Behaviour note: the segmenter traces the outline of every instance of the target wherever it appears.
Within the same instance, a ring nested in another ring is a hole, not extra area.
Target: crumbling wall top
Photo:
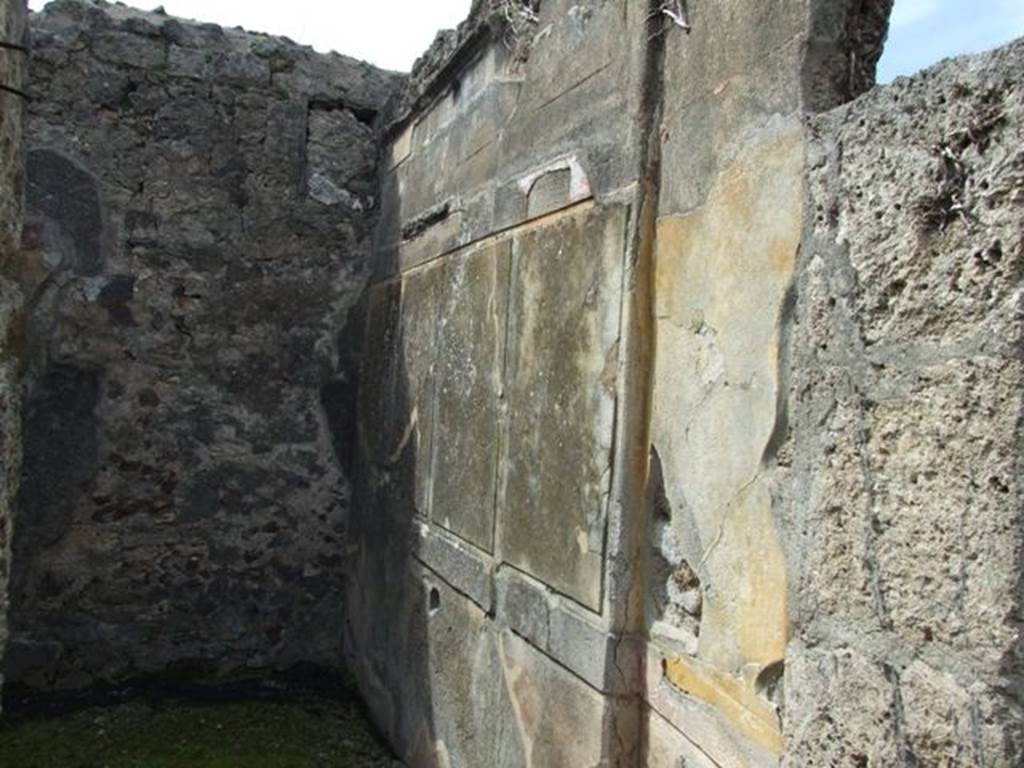
[[[426,107],[451,84],[452,76],[492,40],[502,40],[519,60],[527,57],[533,36],[531,30],[538,18],[540,0],[473,0],[469,15],[457,28],[440,30],[431,45],[415,62],[400,97],[391,112],[390,123],[394,126],[405,123],[410,116]]]
[[[170,75],[199,78],[209,74],[228,80],[263,83],[292,92],[308,93],[311,99],[339,102],[356,111],[379,112],[395,91],[403,76],[338,53],[321,54],[286,37],[247,31],[241,27],[227,28],[170,16],[161,7],[149,12],[102,0],[54,0],[36,15],[45,18],[45,24],[35,24],[48,39],[61,38],[60,50],[71,51],[81,47],[89,48],[100,58],[108,58],[130,66],[168,68]],[[113,41],[111,33],[131,32],[154,41],[151,57],[143,58]],[[173,65],[185,59],[193,61],[195,66],[182,69]],[[206,57],[183,52],[198,50],[208,51]]]

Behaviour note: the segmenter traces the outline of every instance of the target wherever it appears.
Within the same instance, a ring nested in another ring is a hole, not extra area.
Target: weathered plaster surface
[[[627,211],[620,207],[597,210],[534,230],[515,240],[508,354],[506,452],[502,478],[500,534],[502,559],[593,609],[600,610],[606,509],[610,482],[623,260]],[[573,466],[572,473],[545,472],[544,466]]]
[[[771,510],[774,487],[772,442],[784,413],[780,413],[782,324],[802,232],[802,145],[799,125],[792,122],[771,126],[720,176],[702,207],[684,216],[664,216],[659,222],[656,280],[657,353],[651,438],[660,458],[663,491],[671,511],[671,529],[676,545],[673,579],[685,567],[700,578],[703,594],[696,659],[673,659],[668,674],[684,690],[700,698],[709,698],[737,713],[741,728],[764,747],[780,753],[782,744],[773,707],[758,696],[763,674],[783,659],[788,638],[786,569]]]
[[[360,492],[354,512],[348,651],[361,686],[401,755],[428,765],[630,765],[638,749],[638,653],[620,653],[621,636],[609,628],[604,602],[622,586],[608,577],[606,555],[622,546],[607,534],[613,492],[623,296],[639,158],[637,126],[647,12],[637,5],[544,3],[537,29],[542,31],[526,64],[512,59],[499,36],[462,53],[463,64],[434,84],[434,99],[393,130],[382,188],[384,210],[377,234],[376,284],[368,290],[367,357],[360,414]],[[476,638],[462,656],[474,659],[471,670],[433,660],[439,631]],[[579,58],[570,51],[592,40],[598,56]],[[478,689],[496,687],[508,697],[483,701]],[[385,629],[386,617],[402,617],[406,632]],[[481,717],[493,726],[474,730]]]
[[[915,353],[929,331],[922,303],[910,302],[898,321],[877,286],[919,239],[913,227],[867,205],[861,218],[838,218],[821,200],[819,167],[844,180],[843,150],[820,149],[853,119],[847,111],[824,116],[808,130],[805,120],[869,89],[892,3],[742,2],[691,3],[692,34],[649,26],[633,4],[544,2],[531,59],[514,71],[495,42],[465,43],[484,28],[472,22],[446,48],[454,63],[432,83],[419,71],[419,106],[392,134],[377,247],[380,284],[372,290],[368,345],[384,353],[368,370],[388,370],[385,403],[364,408],[363,440],[375,440],[371,413],[395,410],[390,466],[366,466],[367,484],[366,524],[353,585],[387,578],[410,547],[410,572],[440,579],[453,591],[437,593],[485,612],[481,634],[511,631],[552,666],[569,670],[597,691],[613,695],[618,756],[650,765],[816,765],[819,758],[882,765],[953,759],[930,743],[930,729],[952,743],[968,714],[940,723],[938,697],[956,691],[957,673],[906,654],[924,605],[904,580],[934,591],[929,643],[953,631],[940,621],[948,604],[962,598],[1000,629],[984,638],[962,627],[975,658],[994,644],[989,675],[1002,676],[1016,638],[1014,545],[1004,541],[991,591],[974,598],[945,573],[949,558],[907,559],[936,508],[917,492],[849,478],[839,466],[925,477],[927,463],[960,439],[949,412],[1011,398],[1019,377],[1008,350],[1014,337],[971,309],[933,327],[1000,347],[1007,357],[964,374],[931,354],[919,380],[891,410],[875,398],[870,436],[837,361],[812,376],[808,360],[839,331],[808,341],[806,305],[822,270],[817,227],[835,228],[845,270],[864,271],[855,309],[871,344],[901,322],[910,336],[899,349]],[[419,698],[407,707],[390,660],[407,649],[404,640],[366,665],[357,657],[374,643],[372,629],[354,629],[350,645],[364,688],[378,697],[400,746],[414,742],[402,718],[417,716],[420,729],[439,734],[449,721],[448,670],[416,682]],[[932,185],[925,222],[964,226],[956,163],[942,177],[906,169],[833,194],[859,212],[861,196]],[[891,539],[871,533],[845,541],[816,516],[818,487],[858,505],[891,504]],[[994,148],[991,170],[1008,176],[988,205],[1004,232],[972,258],[1009,269],[1014,157]],[[983,709],[1009,734],[1016,714],[1011,674],[973,706],[967,693],[953,696],[978,723]],[[362,602],[357,616],[437,610],[427,587],[396,605],[387,588]],[[638,444],[649,457],[649,510],[628,494]],[[851,430],[821,465],[822,412]],[[530,728],[488,742],[492,750],[529,754],[534,735]],[[921,409],[922,422],[950,425],[925,451],[926,434],[906,421],[903,408]],[[458,764],[459,734],[436,740],[431,764]],[[1009,317],[1015,289],[989,275],[989,300]],[[992,104],[954,142],[1009,119]],[[1012,406],[985,423],[1009,441],[1018,417]],[[449,329],[456,343],[425,360],[423,344]],[[994,530],[1010,531],[1011,504],[982,516]],[[875,631],[865,622],[882,601],[895,627]],[[941,279],[924,286],[935,307],[951,306]],[[830,716],[829,706],[853,705],[866,698],[863,716]],[[866,138],[890,122],[873,114],[859,126]],[[586,47],[590,55],[563,58],[557,45]],[[615,120],[626,104],[638,111],[635,123]],[[863,639],[861,648],[841,646],[828,635]],[[831,411],[817,400],[843,385]],[[460,390],[465,411],[440,403]],[[641,55],[622,46],[642,30]],[[873,586],[863,594],[848,585],[859,577]],[[624,227],[609,225],[618,200]],[[1008,81],[984,91],[1014,93]],[[932,263],[951,258],[936,244]],[[991,488],[1011,488],[1000,471]],[[923,537],[953,547],[953,536]],[[642,154],[645,124],[654,143]],[[611,133],[625,150],[608,151]],[[911,280],[898,278],[901,301]],[[635,385],[650,372],[649,392]],[[899,635],[897,619],[915,628]],[[616,247],[625,258],[612,272]],[[437,314],[423,313],[437,295]],[[897,514],[919,505],[919,517]]]
[[[720,764],[773,765],[784,748],[778,685],[790,632],[787,566],[777,524],[780,484],[776,455],[786,429],[786,324],[804,220],[804,141],[801,123],[801,67],[811,3],[766,3],[751,13],[744,3],[727,1],[693,8],[693,34],[669,39],[666,50],[663,115],[660,130],[661,176],[654,269],[655,357],[650,435],[652,462],[652,517],[648,555],[648,622],[653,654],[648,663],[664,669],[664,683],[647,686],[652,722],[666,717],[680,733]],[[697,707],[702,717],[686,714]]]
[[[498,460],[499,415],[505,365],[510,273],[512,266],[512,241],[503,241],[443,261],[442,295],[438,305],[438,338],[435,346],[436,394],[435,430],[445,438],[433,444],[431,467],[431,514],[434,522],[486,552],[493,553]]]

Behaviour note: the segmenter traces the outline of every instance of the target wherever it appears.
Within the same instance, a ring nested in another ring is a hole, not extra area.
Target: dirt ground
[[[391,768],[395,764],[354,703],[339,701],[248,701],[221,703],[165,699],[132,701],[111,706],[93,707],[57,717],[39,717],[0,723],[0,768]]]

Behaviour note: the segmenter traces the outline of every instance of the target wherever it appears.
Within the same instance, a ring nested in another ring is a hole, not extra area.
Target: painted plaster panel
[[[622,266],[625,242],[626,208],[596,208],[545,227],[534,228],[516,239],[514,247],[509,349],[506,380],[508,404],[508,449],[504,469],[503,504],[500,525],[501,557],[596,611],[600,604],[603,543],[613,439]]]

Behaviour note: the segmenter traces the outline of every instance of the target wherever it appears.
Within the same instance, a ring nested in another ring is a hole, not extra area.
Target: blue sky
[[[147,9],[163,4],[169,13],[230,26],[239,25],[251,30],[282,34],[326,52],[333,49],[394,70],[409,70],[416,57],[426,49],[438,28],[455,26],[468,12],[471,0],[290,0],[281,3],[268,0],[127,0],[128,4]],[[1024,34],[1024,0],[896,0],[890,36],[879,72],[879,82],[889,82],[894,76],[911,74],[947,56],[986,50]],[[30,7],[39,10],[46,0],[30,0]],[[694,4],[716,0],[691,0]]]
[[[948,56],[978,52],[989,49],[1024,35],[1024,0],[896,0],[888,41],[879,69],[879,82],[888,82],[898,75],[909,75]]]

